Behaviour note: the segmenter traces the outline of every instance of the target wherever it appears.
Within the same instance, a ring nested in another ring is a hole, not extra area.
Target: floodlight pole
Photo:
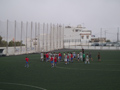
[[[8,26],[9,20],[7,20],[7,35],[6,42],[7,40],[6,51],[6,56],[8,53]]]
[[[101,29],[101,50],[102,48],[102,27]]]
[[[30,42],[31,52],[32,50],[32,32],[33,22],[31,22],[31,38]]]
[[[44,26],[45,24],[43,22],[43,52],[44,50]]]
[[[36,42],[37,38],[36,35],[37,27],[37,23],[35,21],[35,44],[34,42],[35,46],[35,53],[36,51],[36,47],[37,43]]]
[[[15,56],[16,48],[16,21],[15,19],[15,23],[14,32],[14,54]]]
[[[26,55],[27,53],[27,36],[28,26],[28,22],[26,22]]]
[[[38,23],[38,52],[40,52],[40,23]]]
[[[64,48],[64,23],[63,25],[63,50]]]
[[[23,26],[23,22],[21,20],[21,40],[20,51],[20,55],[22,51],[22,34]]]
[[[119,26],[118,29],[117,38],[117,42],[119,42]]]
[[[47,27],[46,38],[46,51],[48,51],[48,24],[47,22]]]
[[[59,39],[60,45],[59,50],[61,47],[61,26],[59,24],[59,29],[60,27],[59,32]]]
[[[52,29],[51,22],[50,24],[50,52],[51,50],[51,46],[52,40],[51,39]]]
[[[55,43],[54,40],[54,23],[53,26],[53,51],[55,49],[54,44]]]
[[[58,42],[59,39],[58,34],[59,36],[58,30],[59,32],[58,23],[57,25],[57,50],[58,48],[58,44],[59,40]]]

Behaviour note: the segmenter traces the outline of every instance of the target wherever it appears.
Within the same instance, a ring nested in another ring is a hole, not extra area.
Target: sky
[[[118,26],[120,29],[120,0],[0,0],[0,21],[6,21],[7,19],[11,21],[13,21],[15,20],[19,22],[21,21],[26,22],[26,21],[31,22],[31,21],[35,22],[46,23],[58,23],[66,25],[76,26],[79,24],[80,24],[86,27],[87,29],[92,30],[92,33],[97,36],[99,37],[101,28],[102,28],[102,33],[104,37],[105,35],[105,30],[107,38],[111,38],[112,40],[116,40],[117,37],[116,37],[118,29]]]

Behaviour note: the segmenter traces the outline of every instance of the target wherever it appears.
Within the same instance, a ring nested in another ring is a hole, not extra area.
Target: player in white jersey
[[[43,53],[41,51],[41,61],[43,61]]]
[[[51,57],[51,52],[49,52],[49,62]]]
[[[67,64],[69,64],[69,56],[67,52]]]
[[[69,61],[71,61],[71,56],[70,52],[68,53],[69,57]]]
[[[73,52],[73,58],[76,58],[76,54],[77,53]]]
[[[65,59],[64,60],[66,65],[67,63],[67,54],[65,54]]]
[[[80,60],[83,61],[83,55],[81,51],[80,54]]]
[[[59,60],[59,54],[57,52],[56,57],[57,55],[57,60]]]
[[[80,56],[78,52],[77,57],[79,62],[79,60]]]
[[[89,59],[89,55],[87,53],[86,58],[85,64],[88,64],[86,63],[90,64]]]

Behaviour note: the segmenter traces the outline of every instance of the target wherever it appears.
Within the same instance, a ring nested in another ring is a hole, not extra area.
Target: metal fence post
[[[27,53],[27,36],[28,26],[28,22],[26,22],[26,55]]]
[[[8,28],[9,20],[7,20],[7,33],[6,38],[7,36],[6,40],[7,42],[6,49],[6,55],[8,55]]]
[[[15,56],[16,48],[16,19],[15,21],[14,32],[14,54]]]

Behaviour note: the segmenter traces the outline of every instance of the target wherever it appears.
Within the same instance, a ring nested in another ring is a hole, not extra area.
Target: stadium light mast
[[[23,26],[23,22],[21,20],[21,40],[20,51],[20,55],[22,52],[22,38]]]
[[[64,48],[64,23],[63,26],[63,36],[62,34],[63,38],[63,50]]]
[[[16,19],[15,21],[14,32],[14,53],[15,55],[16,47]]]
[[[46,51],[48,51],[48,24],[47,22],[47,27],[46,38]]]
[[[102,28],[100,29],[101,33],[100,34],[101,40],[100,40],[102,44]]]
[[[40,23],[38,21],[38,52],[40,52]]]
[[[33,22],[31,20],[31,38],[30,42],[31,52],[32,50],[32,34]]]
[[[99,30],[101,31],[100,35],[101,33],[100,37],[101,45],[100,49],[102,49],[102,28]]]
[[[37,23],[35,21],[35,53],[36,51],[36,42],[37,44],[36,39],[37,39],[36,35],[37,27]]]
[[[43,52],[44,50],[44,27],[45,23],[43,23]]]
[[[118,29],[117,38],[117,42],[119,42],[119,26]]]
[[[107,37],[106,34],[108,30],[103,31],[105,32],[105,37],[107,41]]]
[[[26,55],[27,53],[27,35],[28,31],[27,33],[28,29],[28,22],[26,22]]]
[[[7,44],[6,47],[6,56],[8,53],[8,28],[9,20],[7,20],[7,29],[6,34],[7,32],[6,37]]]

